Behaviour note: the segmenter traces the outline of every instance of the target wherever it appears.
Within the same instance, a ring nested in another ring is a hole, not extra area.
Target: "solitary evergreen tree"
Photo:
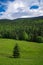
[[[13,55],[14,58],[19,58],[20,57],[20,53],[18,44],[16,44],[14,48]]]

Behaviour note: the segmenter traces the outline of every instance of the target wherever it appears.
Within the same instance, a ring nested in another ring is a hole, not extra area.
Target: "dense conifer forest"
[[[23,18],[12,20],[6,20],[2,19],[4,20],[0,20],[0,38],[6,38],[19,40],[23,40],[37,42],[43,42],[43,17],[38,17],[40,18],[35,17],[37,18]]]

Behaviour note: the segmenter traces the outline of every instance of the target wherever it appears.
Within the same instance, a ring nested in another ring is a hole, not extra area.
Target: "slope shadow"
[[[0,56],[5,57],[12,58],[14,57],[10,54],[0,53]]]

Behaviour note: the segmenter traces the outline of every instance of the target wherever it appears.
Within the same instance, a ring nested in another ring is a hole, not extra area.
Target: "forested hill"
[[[43,16],[40,16],[38,17],[27,18],[20,18],[12,20],[8,19],[0,19],[0,22],[15,22],[18,21],[16,22],[21,21],[25,20],[23,21],[28,20],[26,21],[35,20],[43,20]]]
[[[43,42],[43,17],[36,17],[34,18],[23,18],[12,20],[5,20],[7,19],[0,20],[0,37],[3,38],[10,38],[14,39],[25,40],[29,41],[40,42],[38,41]]]

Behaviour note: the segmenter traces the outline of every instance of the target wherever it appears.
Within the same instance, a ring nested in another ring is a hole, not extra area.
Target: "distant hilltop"
[[[11,21],[21,19],[43,19],[43,16],[38,16],[36,17],[32,17],[28,18],[30,17],[26,18],[20,18],[14,19]],[[0,19],[0,21],[7,21],[5,20],[10,21],[12,20],[9,19]]]

